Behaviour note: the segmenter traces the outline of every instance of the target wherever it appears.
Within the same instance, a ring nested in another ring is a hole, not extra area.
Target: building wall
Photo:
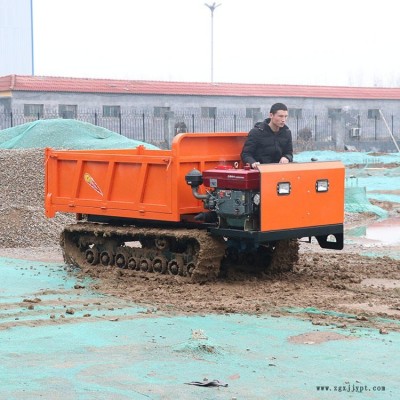
[[[120,106],[122,112],[143,111],[153,111],[154,107],[170,107],[170,111],[181,112],[185,110],[189,113],[199,114],[201,107],[217,107],[217,113],[245,113],[246,108],[260,108],[262,115],[267,116],[271,105],[276,102],[284,102],[291,109],[301,109],[304,116],[312,116],[317,115],[321,117],[328,116],[331,109],[340,109],[344,113],[367,115],[369,109],[381,109],[385,115],[394,115],[400,118],[400,100],[368,100],[334,99],[288,98],[271,98],[224,96],[194,96],[172,95],[148,95],[81,93],[33,92],[23,92],[13,91],[11,99],[11,106],[14,110],[23,108],[24,104],[43,104],[48,111],[57,109],[59,104],[77,105],[79,110],[96,110],[101,111],[104,105],[115,106]]]
[[[32,0],[0,0],[0,53],[1,57],[0,66],[0,76],[12,74],[33,75],[33,51],[32,47],[33,43],[32,14]]]
[[[268,116],[270,105],[276,102],[286,103],[290,110],[299,109],[301,113],[289,115],[288,122],[298,149],[336,149],[343,150],[344,145],[351,145],[360,150],[393,151],[393,143],[388,130],[388,125],[398,141],[400,138],[400,100],[366,100],[246,97],[230,96],[147,95],[86,93],[8,91],[0,93],[0,130],[33,121],[39,118],[73,118],[100,126],[119,133],[130,138],[147,142],[163,147],[168,148],[179,124],[184,124],[189,132],[247,132],[254,126],[254,122],[261,120]],[[75,106],[75,116],[69,116],[59,112],[59,105]],[[103,114],[103,106],[119,106],[120,113],[113,115]],[[203,115],[201,107],[215,107],[217,111],[215,116]],[[167,113],[159,115],[155,112],[155,107],[168,107]],[[260,109],[256,116],[246,114],[246,108]],[[369,111],[382,110],[385,120],[377,113],[371,117]],[[43,105],[43,107],[27,107],[27,114],[24,105]]]

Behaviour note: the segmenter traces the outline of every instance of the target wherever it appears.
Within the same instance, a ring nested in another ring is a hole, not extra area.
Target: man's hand
[[[289,163],[289,160],[285,157],[281,157],[281,158],[279,162],[280,163]]]
[[[254,169],[256,169],[259,164],[260,166],[260,162],[255,162],[251,164],[251,168]]]

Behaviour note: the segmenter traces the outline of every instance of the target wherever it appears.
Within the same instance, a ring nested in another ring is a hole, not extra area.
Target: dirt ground
[[[372,327],[378,329],[383,334],[393,331],[400,331],[400,260],[384,256],[389,253],[400,256],[400,243],[388,246],[376,241],[368,241],[364,238],[353,238],[347,241],[343,251],[323,250],[317,244],[301,243],[299,261],[292,272],[273,276],[256,276],[236,273],[205,284],[188,283],[182,278],[101,267],[83,271],[70,269],[70,273],[75,274],[78,278],[87,273],[95,278],[93,288],[98,292],[136,302],[146,307],[149,313],[161,311],[175,313],[244,313],[260,315],[267,314],[277,317],[292,315],[309,319],[316,325],[334,325],[345,328],[355,326]],[[55,262],[63,262],[59,247],[32,248],[21,249],[0,248],[0,256]],[[373,214],[347,214],[345,225],[346,232],[354,227],[367,225],[377,219]],[[400,204],[390,203],[378,203],[382,208],[386,208],[392,217],[400,219]],[[366,250],[376,250],[380,257],[367,257],[359,254]]]

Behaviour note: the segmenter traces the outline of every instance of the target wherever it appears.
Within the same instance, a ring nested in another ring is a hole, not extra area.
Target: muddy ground
[[[321,250],[317,244],[301,243],[299,261],[292,272],[271,276],[257,276],[241,273],[233,273],[216,281],[203,284],[187,283],[184,279],[171,276],[108,268],[93,268],[84,271],[69,269],[70,273],[75,274],[79,278],[88,273],[96,279],[93,284],[95,291],[133,301],[146,306],[149,313],[160,312],[183,313],[229,313],[268,314],[276,317],[291,315],[309,319],[316,325],[328,325],[332,324],[342,327],[362,326],[376,328],[383,334],[393,331],[400,331],[400,260],[384,256],[389,253],[400,255],[400,243],[392,245],[383,245],[378,241],[369,241],[361,237],[347,240],[343,251]],[[56,262],[62,262],[61,250],[57,247],[40,248],[0,248],[0,256],[13,257]],[[347,214],[345,226],[346,232],[354,227],[363,226],[377,219],[373,214]],[[390,203],[378,203],[382,208],[386,208],[392,217],[400,218],[400,204]],[[360,254],[367,250],[370,252],[375,250],[379,257],[368,257]]]

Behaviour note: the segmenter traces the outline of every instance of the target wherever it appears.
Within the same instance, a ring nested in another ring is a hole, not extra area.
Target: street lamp
[[[220,4],[216,4],[215,1],[213,4],[209,4],[205,3],[206,6],[210,9],[211,13],[211,84],[213,81],[213,41],[214,43],[213,36],[213,25],[214,25],[213,21],[214,11],[217,7],[221,5],[221,2]]]

